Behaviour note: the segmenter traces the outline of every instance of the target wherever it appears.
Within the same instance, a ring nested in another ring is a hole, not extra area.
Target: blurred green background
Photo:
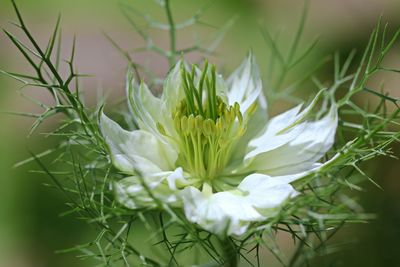
[[[32,119],[0,114],[0,267],[73,266],[91,266],[90,262],[81,260],[74,254],[60,254],[55,252],[93,239],[94,234],[87,225],[71,217],[60,218],[59,214],[67,210],[64,199],[58,192],[44,186],[46,178],[29,171],[35,167],[32,163],[17,169],[12,165],[30,156],[28,151],[40,152],[56,141],[36,134],[26,139]],[[123,95],[126,63],[104,37],[102,31],[107,32],[125,48],[131,51],[143,44],[139,37],[131,31],[130,27],[121,14],[117,1],[109,0],[18,0],[18,4],[30,28],[44,45],[56,20],[58,13],[62,13],[63,53],[67,54],[75,33],[77,38],[77,65],[80,72],[94,74],[95,78],[86,79],[83,84],[89,95],[99,87],[114,97]],[[376,159],[373,164],[367,166],[368,172],[383,187],[382,191],[371,185],[366,185],[364,192],[360,193],[360,200],[367,211],[378,213],[378,219],[368,224],[349,227],[338,234],[335,241],[346,243],[345,249],[326,258],[337,266],[400,266],[399,254],[400,250],[400,163],[393,159]],[[337,50],[345,53],[354,48],[363,49],[371,30],[382,13],[393,29],[400,25],[400,0],[313,0],[311,4],[303,44],[307,44],[316,34],[322,37],[308,65],[315,64],[320,58]],[[263,72],[267,61],[263,52],[266,48],[260,36],[256,18],[263,17],[272,33],[279,30],[283,33],[283,40],[292,35],[298,23],[304,1],[242,0],[218,0],[205,17],[210,24],[221,25],[234,15],[240,16],[221,44],[214,59],[229,71],[240,62],[250,47],[254,49]],[[20,84],[0,75],[0,111],[39,112],[38,108],[21,97],[16,91]],[[20,72],[28,69],[22,58],[2,33],[0,39],[0,69]],[[186,18],[202,5],[203,1],[187,0],[172,0],[173,10],[178,20]],[[136,53],[133,58],[141,63],[148,63],[161,78],[167,70],[167,63],[158,61],[151,53]],[[8,22],[16,20],[9,0],[0,0],[0,25],[17,33],[17,28]],[[394,97],[400,97],[400,78],[392,74],[378,77],[371,82],[371,86],[378,86],[384,78],[386,87]],[[163,18],[156,6],[149,0],[126,1],[146,13]],[[400,47],[397,43],[387,62],[392,67],[400,68]],[[178,36],[178,46],[183,49],[194,37],[193,32],[187,31]],[[39,90],[33,89],[28,93],[45,102],[49,99]],[[155,41],[166,48],[165,35],[156,33]],[[54,127],[53,120],[41,126],[40,133]],[[199,34],[209,36],[211,29],[199,27]],[[395,146],[395,154],[399,156],[399,148]]]

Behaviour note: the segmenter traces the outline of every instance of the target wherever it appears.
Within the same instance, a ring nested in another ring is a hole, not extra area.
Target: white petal
[[[246,157],[246,159],[253,157],[258,154],[264,152],[277,148],[287,143],[297,136],[302,131],[305,124],[301,124],[314,107],[322,95],[323,91],[320,91],[314,98],[312,102],[302,111],[300,113],[300,110],[303,104],[298,105],[295,107],[287,111],[272,118],[258,136],[249,142],[249,147],[251,151]]]
[[[259,100],[260,106],[262,109],[266,109],[266,102],[263,95],[262,90],[262,82],[259,74],[259,70],[254,57],[250,52],[248,57],[244,60],[242,64],[238,67],[228,79],[227,82],[229,90],[228,95],[228,101],[231,106],[236,102],[239,103],[242,114],[244,114],[251,105],[257,100]]]
[[[236,169],[243,161],[245,155],[248,148],[247,148],[249,141],[256,137],[265,127],[268,121],[267,104],[262,91],[262,83],[259,75],[259,71],[253,55],[250,52],[248,56],[241,65],[229,78],[227,82],[230,89],[228,93],[229,103],[232,104],[236,102],[240,104],[242,114],[246,117],[246,111],[252,103],[253,104],[258,98],[258,106],[255,112],[252,116],[248,117],[247,129],[244,134],[235,145],[233,151],[231,161],[230,161],[232,169]]]
[[[176,170],[169,175],[168,175],[166,179],[168,183],[169,188],[173,190],[177,190],[178,187],[180,187],[188,185],[189,183],[184,176],[183,171],[184,170],[180,167],[179,166]]]
[[[146,130],[151,132],[155,134],[159,134],[156,127],[156,122],[165,123],[164,119],[162,107],[163,107],[163,103],[161,99],[154,96],[145,83],[143,82],[138,86],[134,80],[131,71],[128,71],[127,76],[126,87],[126,91],[128,99],[128,105],[130,109],[134,115],[134,118],[138,125],[140,129]]]
[[[182,80],[181,71],[182,66],[187,69],[187,64],[183,60],[179,60],[176,64],[170,71],[167,76],[164,82],[162,96],[162,100],[166,103],[166,108],[170,113],[175,109],[180,102],[185,96]]]
[[[264,218],[256,209],[247,203],[242,195],[235,194],[234,192],[219,192],[214,194],[208,195],[193,187],[188,187],[183,190],[181,195],[183,202],[185,214],[189,221],[199,224],[205,229],[218,235],[232,235],[230,234],[240,235],[245,232],[250,222],[263,220]]]
[[[227,94],[228,91],[226,83],[221,74],[217,73],[216,76],[216,90],[217,96],[219,96],[223,102],[230,104],[229,103],[229,102]]]
[[[257,137],[264,128],[268,121],[268,117],[267,110],[261,108],[257,108],[254,114],[248,118],[247,128],[243,136],[242,135],[236,144],[235,142],[231,158],[229,162],[228,168],[232,170],[237,170],[238,166],[242,167],[245,155],[246,155],[249,149],[248,146],[250,141]]]
[[[124,206],[130,209],[137,209],[137,208],[149,205],[154,205],[151,198],[145,192],[145,190],[141,184],[138,177],[127,177],[118,182],[115,182],[113,185],[115,196],[117,201]]]
[[[301,108],[301,105],[300,105],[272,118],[268,123],[263,131],[261,135],[253,139],[249,142],[249,146],[250,152],[245,156],[245,160],[252,158],[257,155],[261,153],[269,151],[277,148],[289,142],[295,138],[302,130],[303,126],[298,126],[288,130],[281,134],[279,132],[290,124],[294,123]]]
[[[117,202],[130,209],[135,209],[143,207],[156,207],[156,202],[154,198],[158,200],[172,205],[176,204],[178,200],[176,196],[175,191],[168,187],[167,183],[162,182],[165,180],[165,176],[155,176],[151,177],[147,176],[143,177],[143,180],[136,176],[129,177],[125,178],[120,181],[114,183],[113,186]],[[146,189],[143,185],[143,182],[145,182],[148,188],[151,190],[152,196],[149,195]]]
[[[251,174],[242,181],[238,187],[239,190],[241,190],[247,194],[245,200],[251,205],[259,209],[270,209],[278,207],[286,200],[299,194],[297,193],[291,185],[286,182],[287,180],[292,179],[296,179],[300,178],[299,176],[287,177],[283,177],[283,180],[279,177],[271,177],[267,175],[259,174]]]
[[[156,173],[162,171],[167,171],[172,169],[177,158],[177,152],[167,144],[161,142],[152,134],[142,130],[138,130],[130,132],[123,129],[116,123],[103,114],[100,115],[100,125],[101,131],[110,150],[112,160],[114,165],[119,169],[124,172],[132,174],[137,170],[143,173]]]
[[[248,153],[245,157],[246,162],[249,166],[249,168],[258,172],[273,175],[281,175],[297,173],[311,169],[318,160],[330,149],[333,144],[338,121],[336,104],[332,104],[328,114],[321,119],[313,122],[302,122],[286,129],[283,133],[275,131],[285,125],[278,122],[287,117],[289,123],[287,125],[294,123],[289,115],[294,113],[296,108],[284,114],[277,122],[269,124],[265,133],[259,138],[250,142],[250,146],[256,147]],[[299,116],[295,116],[296,120],[299,120]]]
[[[219,235],[240,235],[244,233],[251,222],[262,221],[273,215],[287,200],[296,196],[299,194],[288,182],[304,177],[307,173],[277,177],[271,177],[267,175],[255,173],[248,176],[241,182],[236,190],[208,194],[200,191],[193,187],[188,187],[183,190],[181,195],[183,202],[186,217],[192,222],[198,224],[207,230]]]

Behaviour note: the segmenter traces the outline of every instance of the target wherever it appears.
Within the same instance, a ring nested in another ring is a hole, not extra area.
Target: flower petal
[[[216,95],[220,97],[222,101],[229,104],[227,93],[228,92],[227,85],[221,74],[217,73],[216,74]],[[210,71],[208,75],[212,75]]]
[[[259,108],[253,115],[248,117],[247,129],[244,133],[234,145],[231,158],[227,167],[229,170],[233,170],[237,169],[237,167],[242,165],[245,156],[248,150],[248,146],[249,142],[255,138],[264,127],[267,123],[268,119],[267,111],[263,109]]]
[[[138,125],[140,129],[148,131],[153,133],[159,135],[156,125],[157,122],[164,123],[165,119],[163,115],[163,103],[161,99],[154,96],[145,83],[143,82],[138,86],[136,82],[133,78],[132,72],[128,71],[127,75],[126,88],[128,99],[128,105],[134,116],[134,118]]]
[[[187,63],[182,59],[177,62],[175,66],[170,70],[164,82],[162,95],[161,99],[165,104],[168,111],[171,112],[177,107],[180,102],[185,96],[182,79],[181,68],[183,67],[187,69]]]
[[[167,171],[172,169],[177,158],[177,152],[170,146],[162,142],[149,132],[141,130],[136,130],[131,132],[123,129],[115,122],[102,113],[100,117],[100,128],[105,140],[109,147],[112,161],[117,168],[126,173],[134,174],[136,170],[144,174],[149,173],[155,173],[163,171]]]
[[[324,91],[320,91],[313,100],[304,110],[300,112],[301,108],[303,104],[298,105],[295,107],[283,113],[272,118],[258,136],[249,142],[250,153],[245,158],[250,158],[260,153],[275,149],[287,143],[293,139],[302,131],[305,124],[301,124],[307,116],[315,106]]]
[[[127,177],[113,184],[113,187],[116,199],[120,204],[130,209],[136,209],[140,207],[149,206],[156,206],[152,199],[148,195],[142,185],[139,178],[136,175],[131,177]]]
[[[208,195],[193,187],[188,187],[183,190],[181,195],[183,202],[185,214],[189,221],[198,224],[207,230],[221,236],[234,234],[239,235],[243,234],[246,230],[250,222],[263,220],[264,218],[257,210],[246,202],[243,196],[230,191],[220,192],[214,194]]]
[[[250,150],[248,154],[246,155],[245,160],[252,158],[257,155],[277,148],[289,142],[295,138],[299,134],[300,134],[304,125],[298,126],[288,130],[281,134],[279,134],[280,131],[295,121],[299,112],[301,108],[301,105],[299,105],[271,119],[266,126],[262,134],[255,138],[251,140],[248,144]]]
[[[170,179],[169,176],[175,176],[175,180],[177,178],[177,174],[181,172],[181,170],[176,170],[173,172],[167,172],[156,174],[152,176],[146,176],[141,179],[137,176],[133,176],[125,178],[113,184],[116,200],[124,206],[130,209],[136,209],[142,207],[156,207],[157,205],[155,198],[160,201],[173,205],[177,204],[178,200],[176,196],[176,187],[171,189],[170,182],[166,183],[165,181]],[[143,181],[151,191],[152,196],[149,195],[146,189],[143,185]],[[182,181],[186,180],[181,176]]]
[[[273,175],[282,175],[298,173],[315,167],[315,163],[330,149],[333,144],[338,121],[336,104],[332,104],[330,110],[322,119],[311,122],[297,122],[304,119],[299,115],[305,116],[303,111],[298,115],[293,115],[299,111],[299,106],[271,120],[263,134],[259,138],[252,140],[249,144],[249,148],[254,147],[244,158],[248,168],[264,174]]]
[[[259,74],[259,70],[254,57],[251,52],[245,60],[244,60],[242,64],[237,68],[227,80],[227,84],[229,89],[228,96],[228,101],[231,106],[236,102],[239,103],[242,114],[244,114],[253,103],[258,100],[261,108],[266,110],[266,102],[264,97],[262,93],[262,82]]]
[[[280,177],[271,177],[267,175],[260,174],[252,174],[248,176],[239,184],[238,189],[242,191],[247,193],[246,200],[247,202],[258,209],[270,209],[275,208],[279,206],[286,200],[299,194],[291,185],[287,183],[287,180],[292,179],[294,180],[302,177],[297,175],[292,175],[292,177],[282,177],[285,179],[280,179]]]
[[[177,187],[182,187],[188,185],[190,185],[189,184],[188,180],[184,177],[183,170],[180,166],[176,170],[169,175],[168,175],[166,179],[168,183],[169,188],[173,190],[177,190],[179,188]]]

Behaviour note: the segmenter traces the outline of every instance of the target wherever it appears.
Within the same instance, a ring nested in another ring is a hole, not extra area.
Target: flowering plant
[[[286,88],[281,88],[290,70],[309,54],[312,48],[295,58],[305,19],[304,15],[286,58],[266,28],[261,25],[261,31],[271,54],[271,73],[278,68],[281,73],[268,76],[264,85],[252,52],[226,81],[207,60],[201,68],[176,59],[183,52],[176,49],[176,30],[197,24],[205,9],[196,13],[192,19],[180,24],[175,24],[169,0],[155,2],[165,10],[168,24],[155,23],[146,15],[141,16],[151,25],[169,32],[170,49],[166,51],[154,44],[151,36],[137,25],[130,15],[131,9],[123,10],[134,28],[146,42],[146,49],[162,55],[169,62],[170,70],[163,83],[161,96],[156,96],[140,77],[147,73],[149,81],[155,86],[157,79],[152,79],[151,70],[133,61],[130,54],[122,49],[110,36],[105,35],[129,63],[125,87],[130,112],[115,112],[121,110],[108,102],[100,101],[92,108],[83,101],[78,74],[74,67],[75,41],[67,63],[69,74],[65,77],[60,71],[61,41],[58,21],[46,47],[42,48],[26,25],[14,1],[19,27],[27,39],[29,46],[5,29],[5,34],[33,68],[35,74],[1,72],[27,86],[38,87],[49,92],[55,101],[51,106],[36,102],[44,111],[40,114],[21,114],[37,118],[32,127],[31,134],[46,118],[62,113],[66,119],[49,135],[59,137],[61,142],[54,148],[35,155],[19,164],[35,161],[58,189],[66,195],[70,209],[66,214],[73,214],[94,226],[99,233],[95,240],[65,251],[77,251],[105,266],[120,264],[124,266],[235,266],[245,262],[254,266],[261,265],[260,250],[268,250],[284,266],[302,266],[316,255],[322,255],[328,251],[330,237],[344,225],[365,221],[374,217],[363,212],[347,189],[360,189],[359,182],[369,178],[358,165],[379,155],[391,155],[390,145],[400,139],[397,120],[400,112],[397,99],[367,87],[367,81],[378,72],[399,70],[384,67],[382,61],[394,44],[400,32],[388,39],[387,26],[382,30],[381,21],[374,30],[354,74],[349,74],[355,54],[351,52],[342,65],[339,54],[335,54],[333,83],[320,82],[312,73],[300,81],[311,78],[319,91],[307,105],[300,104],[276,116],[268,116],[267,105],[283,99],[293,100],[291,93],[302,82],[294,81]],[[290,258],[286,258],[279,246],[278,232],[289,234],[295,241],[295,249]],[[367,93],[381,100],[373,110],[361,108],[352,99],[360,93]],[[207,50],[197,45],[192,49],[207,57],[216,45],[214,41]],[[53,170],[41,158],[53,154],[58,166]],[[138,241],[132,240],[143,231],[147,234]],[[228,27],[223,27],[216,40],[220,40]],[[388,113],[387,106],[392,106],[393,113]],[[103,111],[110,106],[113,112]],[[104,114],[110,114],[118,123]]]
[[[268,120],[259,72],[253,56],[251,54],[226,82],[217,74],[214,65],[209,71],[207,61],[202,71],[193,65],[190,72],[184,61],[178,62],[168,75],[164,84],[163,94],[160,98],[153,96],[145,84],[136,85],[129,71],[127,81],[128,102],[139,129],[130,132],[123,129],[102,113],[100,117],[100,125],[102,133],[109,148],[113,164],[121,171],[131,176],[115,183],[116,199],[125,206],[133,209],[145,206],[157,206],[153,198],[177,207],[183,207],[187,219],[218,235],[241,235],[245,232],[250,222],[263,221],[272,216],[284,202],[298,194],[289,183],[308,175],[324,166],[316,163],[332,146],[338,122],[336,104],[331,100],[324,100],[332,102],[325,115],[314,121],[310,121],[310,114],[317,101],[324,92],[320,92],[310,105],[300,112],[301,105]],[[143,183],[147,185],[150,192],[145,191]],[[143,180],[138,177],[138,172]]]

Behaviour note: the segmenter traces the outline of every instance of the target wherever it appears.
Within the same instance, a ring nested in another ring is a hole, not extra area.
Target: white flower
[[[134,81],[131,72],[128,72],[127,83],[128,102],[138,129],[133,131],[124,130],[117,124],[101,113],[100,122],[101,130],[109,149],[111,159],[116,168],[130,176],[114,184],[117,200],[128,208],[152,207],[156,205],[154,198],[177,207],[182,207],[188,220],[218,235],[240,235],[245,232],[250,223],[265,220],[274,215],[284,203],[299,193],[289,184],[317,169],[321,164],[316,162],[332,147],[337,125],[337,112],[335,103],[331,103],[330,108],[323,115],[311,121],[311,112],[323,91],[306,107],[302,110],[302,104],[268,120],[266,112],[266,102],[263,95],[261,81],[255,61],[251,53],[238,69],[225,81],[216,73],[214,65],[210,67],[206,62],[203,71],[194,66],[190,70],[183,61],[177,63],[165,80],[163,93],[160,98],[154,96],[143,82],[139,87]],[[148,194],[144,186],[151,190],[151,195]]]

